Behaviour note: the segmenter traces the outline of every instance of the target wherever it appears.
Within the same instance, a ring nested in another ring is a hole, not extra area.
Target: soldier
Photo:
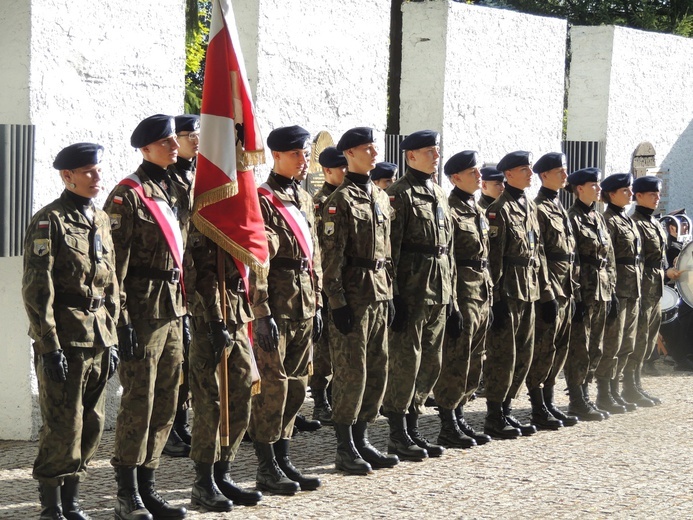
[[[640,406],[649,406],[661,404],[661,400],[642,389],[641,374],[643,361],[649,358],[656,346],[662,316],[660,305],[665,278],[674,281],[680,277],[682,271],[672,268],[667,268],[666,254],[667,234],[653,213],[659,204],[660,198],[661,180],[654,176],[646,176],[634,180],[633,191],[636,205],[632,218],[639,230],[642,243],[643,268],[642,291],[634,351],[629,357],[624,368],[623,377],[623,398]]]
[[[480,163],[477,152],[468,150],[453,155],[445,164],[444,171],[454,187],[448,199],[454,230],[454,251],[457,270],[457,304],[463,316],[462,329],[454,319],[446,329],[446,335],[443,351],[441,374],[434,389],[434,393],[441,421],[441,429],[437,442],[447,447],[468,448],[475,445],[488,443],[492,437],[474,431],[466,422],[462,409],[479,386],[485,352],[485,344],[490,315],[492,292],[491,278],[487,267],[489,255],[488,220],[474,200],[474,193],[481,187]]]
[[[313,419],[327,425],[332,425],[332,409],[327,397],[328,378],[332,377],[332,366],[330,353],[329,328],[324,327],[323,333],[318,341],[314,345],[313,374],[308,381],[314,401]],[[343,154],[334,147],[328,147],[320,153],[318,160],[322,168],[325,179],[323,186],[317,191],[313,197],[317,236],[322,237],[322,212],[325,200],[332,194],[343,181],[347,167],[347,162]],[[323,324],[327,319],[327,306],[323,306],[322,311]]]
[[[383,407],[390,424],[389,452],[407,460],[421,460],[428,456],[441,456],[445,448],[428,442],[418,430],[418,415],[424,412],[424,402],[431,392],[440,372],[444,332],[447,316],[452,315],[457,319],[461,316],[454,301],[453,283],[454,265],[452,246],[452,227],[447,200],[443,191],[433,180],[440,158],[438,133],[430,130],[416,131],[403,140],[400,146],[406,153],[407,168],[405,174],[387,189],[393,211],[391,234],[392,259],[395,273],[394,286],[394,305],[396,310],[389,343],[388,382]]]
[[[337,149],[343,153],[348,163],[346,178],[323,205],[321,243],[325,289],[331,311],[330,332],[333,366],[333,420],[338,443],[335,463],[337,468],[350,474],[364,475],[376,468],[392,467],[399,461],[396,455],[384,455],[369,443],[367,432],[368,423],[375,420],[382,403],[387,377],[388,345],[387,326],[393,317],[390,249],[390,209],[387,195],[372,184],[368,174],[374,167],[377,154],[371,128],[359,127],[347,131],[338,142]]]
[[[564,370],[570,400],[568,414],[585,421],[601,421],[609,416],[608,412],[602,412],[590,401],[588,387],[601,357],[606,318],[615,296],[613,292],[614,266],[613,248],[603,216],[594,208],[601,191],[599,183],[600,170],[596,168],[586,168],[573,172],[567,179],[576,200],[567,212],[576,242],[576,261],[579,273],[579,291],[575,292],[576,304],[571,323],[568,353]]]
[[[39,447],[32,476],[38,481],[42,509],[40,519],[89,519],[79,504],[79,483],[86,478],[87,467],[97,450],[104,428],[106,382],[115,374],[119,361],[117,345],[116,324],[119,314],[118,285],[114,269],[115,260],[109,220],[104,212],[95,208],[92,200],[100,191],[102,146],[90,143],[77,143],[62,149],[52,164],[60,173],[65,189],[59,198],[37,212],[28,227],[24,244],[24,270],[22,282],[22,294],[30,325],[29,334],[33,341],[34,363],[37,376],[42,424],[39,434]]]
[[[174,117],[158,114],[141,121],[131,135],[131,145],[141,151],[144,159],[137,171],[120,182],[111,192],[104,207],[110,218],[115,249],[116,271],[120,287],[120,318],[118,324],[118,336],[122,362],[118,370],[123,392],[117,418],[113,457],[111,463],[115,468],[118,485],[116,517],[122,519],[151,518],[147,511],[157,518],[184,518],[186,508],[172,506],[155,490],[155,473],[175,416],[183,355],[184,318],[186,311],[181,275],[184,246],[182,233],[189,219],[189,203],[186,188],[170,177],[167,168],[176,162],[179,145],[174,133]]]
[[[563,368],[567,356],[572,314],[575,304],[573,296],[578,286],[574,273],[575,249],[576,242],[567,214],[558,197],[558,191],[566,186],[567,177],[565,155],[561,153],[548,153],[541,157],[533,167],[534,172],[540,176],[542,186],[535,199],[542,243],[547,263],[549,279],[558,304],[558,312],[556,320],[552,323],[547,323],[541,319],[535,321],[535,347],[533,359],[527,377],[527,385],[532,406],[531,423],[539,429],[555,430],[563,426],[571,426],[577,424],[578,420],[575,416],[566,415],[554,405],[554,388],[557,376]]]
[[[494,320],[488,339],[487,358],[484,370],[487,404],[487,414],[483,431],[492,437],[509,438],[534,434],[536,429],[532,424],[522,425],[511,415],[511,400],[517,397],[531,364],[534,341],[535,315],[535,302],[539,300],[540,318],[548,324],[555,322],[557,314],[557,303],[548,279],[535,204],[525,196],[524,189],[530,186],[532,175],[532,156],[530,152],[518,151],[507,154],[498,164],[497,169],[504,172],[506,180],[505,190],[487,209],[491,253],[489,259],[493,288],[493,312]]]
[[[499,172],[496,168],[490,167],[484,167],[480,169],[482,182],[481,185],[481,195],[478,202],[480,208],[484,211],[486,211],[489,205],[498,198],[505,188],[503,172]]]
[[[255,351],[262,382],[262,392],[253,398],[249,430],[259,462],[256,481],[259,490],[291,495],[300,490],[315,490],[322,484],[318,478],[304,476],[293,465],[289,457],[289,445],[296,414],[303,404],[311,362],[312,341],[318,339],[322,330],[321,305],[321,275],[319,250],[315,236],[314,212],[311,198],[294,180],[307,172],[310,154],[309,132],[298,126],[279,127],[269,134],[267,143],[274,160],[274,166],[267,181],[260,188],[260,204],[267,234],[276,236],[269,250],[273,253],[268,278],[257,279],[253,308],[255,319],[254,331],[260,348]]]
[[[398,167],[396,164],[388,162],[380,162],[375,164],[375,166],[370,173],[370,177],[373,183],[381,189],[386,190],[389,186],[393,184],[395,178],[398,172]]]
[[[640,234],[634,222],[626,213],[626,207],[632,200],[632,175],[624,173],[610,175],[601,182],[602,200],[608,204],[604,216],[613,246],[616,266],[615,289],[616,298],[613,300],[610,318],[607,322],[605,331],[603,353],[595,374],[597,380],[598,392],[596,403],[597,407],[612,414],[621,414],[638,409],[637,405],[622,398],[619,391],[619,381],[628,358],[634,350],[640,302],[642,277],[641,248]]]

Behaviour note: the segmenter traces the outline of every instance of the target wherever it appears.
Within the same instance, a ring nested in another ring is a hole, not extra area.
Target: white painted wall
[[[12,2],[12,6],[5,0],[0,9],[0,50],[0,90],[0,124],[29,124],[29,100],[28,96],[30,43],[30,5],[29,1],[19,2]]]

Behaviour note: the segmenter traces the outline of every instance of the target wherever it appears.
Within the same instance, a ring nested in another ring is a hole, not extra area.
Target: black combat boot
[[[289,457],[289,439],[280,439],[273,445],[277,463],[281,469],[289,479],[299,484],[302,491],[311,491],[315,490],[321,486],[321,482],[319,478],[315,477],[306,477],[293,465]]]
[[[370,443],[367,434],[367,423],[364,421],[358,421],[351,427],[354,445],[363,460],[370,464],[372,468],[378,469],[383,468],[389,468],[393,467],[399,463],[399,459],[397,455],[389,454],[383,454]]]
[[[535,426],[531,424],[521,424],[512,414],[511,399],[507,398],[502,404],[502,409],[505,419],[509,425],[520,430],[522,436],[529,436],[534,434],[538,431]]]
[[[314,401],[314,407],[312,417],[313,420],[317,420],[323,425],[333,425],[332,413],[332,409],[327,397],[326,389],[311,389]]]
[[[638,406],[637,401],[631,401],[631,399],[625,399],[621,394],[619,388],[619,382],[617,378],[615,378],[610,380],[610,390],[614,401],[625,408],[627,412],[632,412],[637,410]]]
[[[544,402],[543,391],[541,387],[537,387],[529,390],[530,403],[532,408],[531,417],[531,424],[535,426],[537,429],[548,430],[557,430],[563,426],[563,423],[552,415],[549,411]]]
[[[294,424],[296,429],[301,432],[312,432],[316,431],[322,427],[321,421],[315,420],[311,420],[300,414],[297,414],[295,420]]]
[[[458,424],[460,430],[466,435],[474,439],[477,445],[482,445],[488,443],[493,439],[490,436],[483,433],[476,432],[466,421],[464,415],[463,405],[459,405],[455,410],[455,414]]]
[[[562,422],[564,426],[575,426],[578,422],[578,416],[564,414],[554,403],[554,386],[545,386],[543,389],[544,404],[548,410],[554,417]]]
[[[189,456],[191,450],[191,446],[183,441],[179,435],[176,429],[172,427],[165,445],[163,449],[163,453],[171,457],[185,457]]]
[[[236,485],[232,479],[230,474],[231,464],[229,461],[218,461],[214,463],[213,473],[215,481],[221,493],[237,505],[248,506],[255,506],[262,499],[262,495],[259,491],[251,490],[245,490]]]
[[[156,491],[155,470],[150,468],[139,466],[137,469],[137,477],[140,494],[143,503],[147,509],[157,520],[170,519],[180,519],[185,518],[187,511],[185,507],[181,506],[172,506]]]
[[[52,486],[44,482],[39,482],[39,489],[41,508],[40,520],[64,520],[61,505],[61,486]]]
[[[179,409],[176,413],[174,420],[173,428],[184,443],[191,446],[192,437],[192,433],[189,424],[189,409]]]
[[[366,475],[372,472],[372,466],[362,458],[361,454],[356,450],[352,436],[352,429],[351,425],[338,423],[334,423],[334,427],[337,440],[337,450],[335,460],[335,465],[337,469],[351,475]]]
[[[282,495],[293,495],[300,490],[299,484],[288,478],[280,468],[274,455],[273,445],[268,443],[261,443],[257,441],[253,443],[258,460],[258,466],[256,478],[256,485],[259,490]]]
[[[581,421],[603,421],[606,417],[600,412],[592,408],[585,400],[583,390],[581,385],[568,386],[569,397],[568,416],[576,416]]]
[[[410,412],[411,413],[406,414],[406,427],[409,435],[416,445],[427,451],[429,457],[441,457],[445,450],[443,446],[436,445],[428,441],[419,430],[418,423],[419,414]]]
[[[72,477],[66,477],[60,491],[62,504],[62,514],[66,520],[90,520],[91,517],[82,509],[79,503],[79,491],[80,483],[78,478]]]
[[[601,409],[590,399],[589,390],[589,382],[584,382],[581,387],[583,393],[583,397],[588,406],[592,408],[593,410],[598,412],[602,415],[604,419],[610,418],[611,414],[606,410]]]
[[[503,413],[502,403],[487,400],[487,413],[484,424],[484,433],[492,437],[503,439],[514,439],[520,437],[522,434],[519,428],[515,428],[508,423]]]
[[[153,517],[144,505],[138,490],[137,473],[138,467],[115,467],[118,488],[117,493],[117,500],[115,510],[115,518],[118,520],[153,520]]]
[[[418,462],[423,460],[428,457],[427,451],[416,444],[410,437],[406,427],[406,423],[405,414],[397,413],[391,413],[387,415],[390,430],[388,444],[388,453],[397,455],[400,460],[414,461]]]
[[[192,487],[191,498],[191,505],[200,507],[207,511],[216,512],[223,512],[232,511],[233,503],[224,496],[218,488],[213,477],[213,464],[196,462],[195,467],[196,476]]]
[[[451,409],[446,409],[439,407],[438,409],[441,422],[441,429],[437,439],[437,443],[448,448],[457,448],[466,449],[477,445],[475,440],[461,431],[455,415],[455,411]]]
[[[629,398],[634,399],[636,394],[642,396],[642,404],[640,404],[639,400],[634,400],[639,406],[650,407],[661,404],[661,400],[644,391],[641,385],[640,370],[628,371],[624,372],[623,393],[625,393]]]
[[[611,386],[610,379],[601,378],[597,380],[597,398],[595,403],[599,410],[604,410],[612,414],[626,414],[626,408],[616,402],[611,394]]]

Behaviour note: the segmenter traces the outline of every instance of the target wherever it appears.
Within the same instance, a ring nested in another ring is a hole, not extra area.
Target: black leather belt
[[[363,268],[372,270],[377,271],[386,267],[387,263],[387,259],[383,258],[373,260],[359,257],[346,257],[346,265],[349,266]]]
[[[79,308],[93,313],[105,304],[105,297],[88,297],[75,294],[65,293],[58,293],[55,297],[55,303],[66,306]]]
[[[575,260],[575,252],[567,254],[557,253],[546,253],[547,260],[559,262],[568,262],[572,264]]]
[[[632,266],[638,265],[641,263],[641,259],[640,255],[636,255],[635,257],[624,257],[616,258],[615,260],[616,264],[625,265],[634,265]]]
[[[645,263],[644,261],[644,266],[648,268],[657,269],[663,268],[663,264],[662,261],[646,261]]]
[[[581,263],[589,264],[594,266],[601,270],[602,269],[606,268],[608,262],[606,258],[597,258],[589,256],[581,255],[579,257]]]
[[[534,257],[524,257],[504,256],[504,260],[507,264],[514,265],[520,265],[518,266],[528,267],[534,263]]]
[[[297,259],[285,257],[274,257],[270,262],[270,268],[281,268],[298,271],[305,272],[309,270],[309,262],[307,258],[303,258]]]
[[[401,246],[401,250],[406,252],[417,253],[427,255],[442,256],[448,254],[449,249],[447,245],[434,246],[427,245],[404,244],[404,242]]]
[[[488,267],[488,259],[484,258],[478,260],[459,260],[456,262],[458,266],[469,267],[480,271]]]
[[[139,266],[128,267],[127,275],[130,276],[130,275],[143,278],[164,280],[170,283],[180,283],[181,274],[179,269],[175,268],[171,270],[164,270]]]

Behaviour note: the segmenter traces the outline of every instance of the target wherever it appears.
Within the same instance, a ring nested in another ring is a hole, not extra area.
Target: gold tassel
[[[260,165],[265,163],[265,155],[264,150],[258,150],[256,151],[245,151],[241,152],[238,156],[237,163],[237,169],[240,171],[245,171],[255,166]]]
[[[257,395],[261,393],[261,380],[256,380],[258,381],[253,382],[251,386],[251,397]]]
[[[313,375],[313,363],[311,360],[308,364],[308,375],[311,376]]]

